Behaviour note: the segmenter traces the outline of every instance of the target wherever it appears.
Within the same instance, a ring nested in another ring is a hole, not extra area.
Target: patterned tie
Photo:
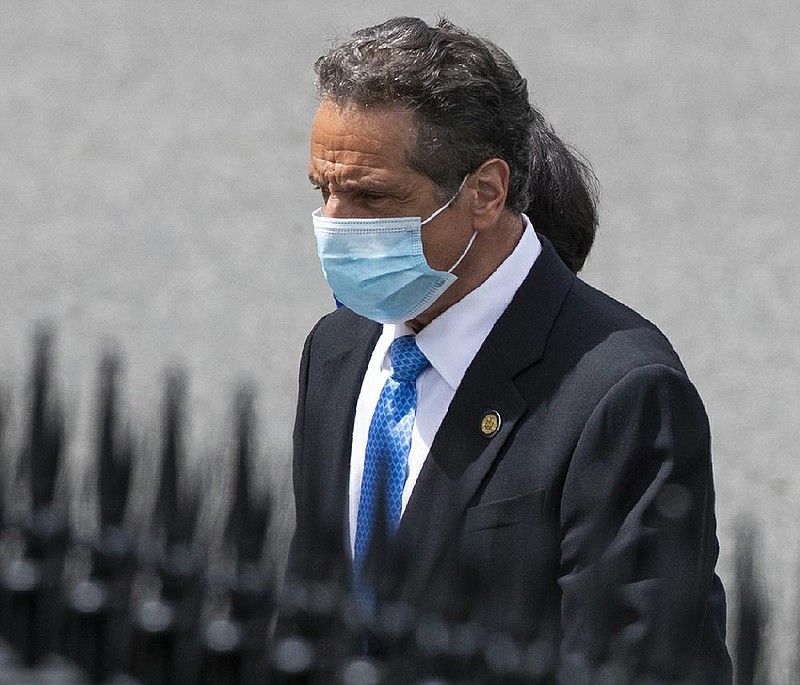
[[[382,499],[386,506],[386,525],[389,532],[395,532],[400,522],[403,490],[407,474],[407,462],[416,410],[416,378],[430,364],[417,346],[414,336],[404,336],[394,340],[390,349],[392,371],[382,390],[369,427],[357,520],[354,557],[356,592],[368,606],[373,604],[373,592],[363,574],[378,504]],[[383,485],[384,493],[378,492]]]

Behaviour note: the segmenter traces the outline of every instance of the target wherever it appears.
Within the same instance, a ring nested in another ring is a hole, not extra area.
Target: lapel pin
[[[501,425],[501,418],[499,412],[491,410],[485,413],[481,419],[480,428],[482,433],[485,437],[490,438],[497,434]]]

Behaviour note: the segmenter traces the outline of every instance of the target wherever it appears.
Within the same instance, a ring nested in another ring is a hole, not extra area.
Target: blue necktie
[[[357,520],[354,556],[356,591],[367,604],[371,606],[372,591],[363,575],[378,504],[383,499],[386,507],[385,517],[387,532],[394,533],[400,523],[403,491],[408,469],[407,463],[416,411],[416,378],[430,364],[417,346],[414,336],[404,336],[394,340],[390,349],[392,371],[382,390],[369,427]]]

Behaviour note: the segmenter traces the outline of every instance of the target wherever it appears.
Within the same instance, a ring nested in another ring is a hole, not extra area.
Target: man
[[[342,308],[323,318],[307,339],[302,359],[294,449],[294,480],[297,522],[288,573],[308,579],[335,568],[346,576],[367,606],[385,594],[427,611],[445,611],[456,579],[467,567],[476,592],[470,610],[486,628],[530,640],[551,640],[559,653],[559,683],[581,683],[612,661],[635,673],[713,683],[730,682],[730,666],[724,642],[725,598],[714,568],[717,556],[708,427],[703,405],[669,343],[651,323],[575,277],[591,245],[596,221],[590,175],[529,104],[526,83],[503,50],[442,20],[435,28],[417,19],[400,18],[358,32],[316,62],[321,99],[312,128],[309,176],[323,197],[313,222],[323,270]],[[365,570],[375,519],[385,520],[403,570],[378,588]]]

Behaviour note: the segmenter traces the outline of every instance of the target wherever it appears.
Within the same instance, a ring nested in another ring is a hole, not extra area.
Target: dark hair
[[[549,239],[564,263],[575,273],[581,270],[594,242],[598,219],[596,206],[598,190],[596,178],[588,163],[558,137],[541,118],[534,127],[532,138],[533,154],[530,180],[531,200],[525,212],[531,219],[537,232]]]
[[[453,194],[465,176],[489,158],[502,158],[510,167],[510,176],[506,207],[513,212],[533,211],[531,218],[537,230],[551,239],[564,260],[575,272],[582,265],[590,249],[596,226],[594,178],[591,172],[551,130],[540,113],[529,102],[527,84],[508,55],[493,43],[459,28],[442,17],[435,28],[416,18],[401,17],[355,32],[350,39],[319,58],[315,65],[320,95],[339,104],[353,104],[365,107],[402,107],[414,112],[417,120],[417,137],[409,152],[409,166],[431,178],[441,188],[443,197]]]

